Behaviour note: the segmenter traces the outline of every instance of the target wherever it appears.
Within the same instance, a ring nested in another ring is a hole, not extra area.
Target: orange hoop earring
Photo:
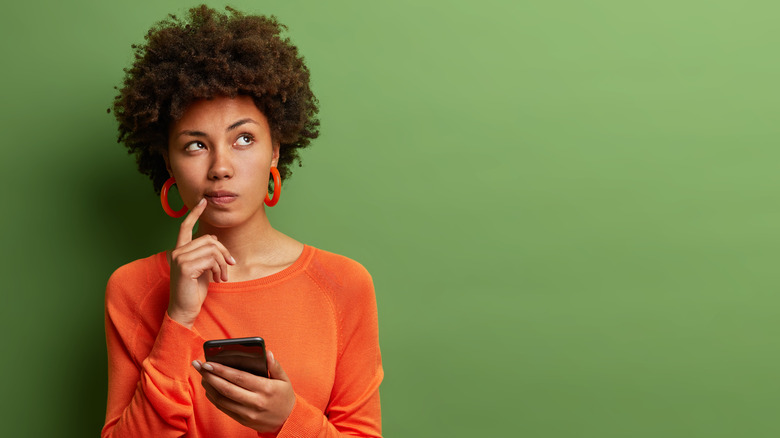
[[[281,180],[279,172],[276,167],[272,166],[270,169],[273,179],[274,188],[273,193],[273,198],[269,198],[268,193],[267,193],[264,201],[267,206],[271,207],[275,206],[278,202],[280,197],[281,187]]]
[[[161,190],[161,203],[164,210],[166,214],[173,218],[178,218],[184,215],[189,210],[185,204],[179,211],[174,211],[170,206],[168,202],[168,193],[172,185],[176,183],[175,179],[171,176],[164,184]]]

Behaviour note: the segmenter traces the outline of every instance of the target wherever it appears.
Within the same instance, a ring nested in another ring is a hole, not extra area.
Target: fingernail
[[[202,363],[202,368],[207,370],[208,371],[213,371],[213,369],[212,365],[208,363],[204,363],[203,365]]]
[[[273,362],[274,360],[274,358],[273,354],[269,349],[268,354],[268,359]]]
[[[192,362],[192,366],[198,371],[202,370],[201,369],[201,365],[199,361],[195,360]]]
[[[199,201],[197,205],[199,206],[204,203],[206,202],[205,198],[201,198],[201,200]]]
[[[236,264],[236,260],[231,256],[229,256],[229,260],[231,264]]]

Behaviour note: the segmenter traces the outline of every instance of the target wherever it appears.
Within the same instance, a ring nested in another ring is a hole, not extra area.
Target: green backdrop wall
[[[285,197],[272,211],[273,224],[301,241],[352,257],[371,270],[376,284],[386,378],[381,390],[387,437],[525,436],[530,437],[776,437],[780,432],[777,411],[780,400],[777,266],[780,261],[779,88],[778,2],[751,0],[574,1],[239,1],[231,3],[241,10],[277,15],[306,58],[321,105],[322,135],[304,157],[304,165],[285,186]],[[28,1],[6,5],[0,15],[2,166],[2,306],[2,414],[4,436],[97,436],[103,423],[106,383],[102,304],[105,281],[117,266],[174,245],[177,222],[165,217],[148,181],[135,171],[134,162],[115,141],[116,125],[107,109],[132,58],[130,48],[156,20],[195,4],[181,1]]]

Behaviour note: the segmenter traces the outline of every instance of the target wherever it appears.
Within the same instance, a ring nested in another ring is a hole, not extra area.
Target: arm
[[[150,339],[148,332],[139,330],[140,323],[136,321],[134,309],[126,308],[122,305],[121,275],[115,274],[109,282],[106,303],[106,333],[109,368],[109,387],[106,420],[101,437],[136,437],[140,436],[179,437],[187,433],[187,421],[192,415],[192,403],[188,379],[190,359],[198,355],[202,339],[197,333],[189,330],[169,318],[166,314],[155,339]]]
[[[206,297],[210,275],[217,281],[227,281],[227,267],[229,252],[211,235],[192,240],[192,229],[207,204],[202,199],[182,222],[176,248],[172,251],[171,282],[148,281],[149,273],[140,268],[123,267],[109,279],[106,296],[106,332],[109,362],[109,392],[106,421],[101,437],[147,436],[164,437],[176,437],[184,435],[188,430],[188,422],[193,414],[193,408],[190,379],[190,362],[199,356],[203,339],[192,327]],[[168,295],[166,311],[158,330],[154,318],[141,320],[141,315],[160,314]],[[159,300],[154,306],[146,306],[147,300]],[[125,290],[125,285],[136,285],[135,289]]]
[[[358,264],[355,269],[340,273],[347,278],[345,284],[351,284],[350,291],[340,291],[334,294],[334,303],[339,315],[339,355],[330,402],[324,415],[301,397],[297,397],[294,408],[279,434],[279,438],[306,436],[323,438],[344,436],[381,437],[381,416],[379,386],[384,377],[378,339],[378,322],[376,302],[373,285],[369,274]]]

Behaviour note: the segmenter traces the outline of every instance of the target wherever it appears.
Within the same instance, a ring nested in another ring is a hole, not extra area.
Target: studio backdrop
[[[306,59],[320,105],[321,135],[304,154],[271,217],[273,225],[302,242],[354,258],[373,274],[379,308],[380,338],[386,377],[381,388],[384,431],[386,437],[740,437],[761,438],[779,435],[778,408],[780,219],[779,76],[778,2],[755,0],[563,1],[239,1],[231,5],[246,12],[276,15]],[[166,217],[148,179],[136,171],[134,160],[116,140],[116,121],[107,111],[132,57],[131,44],[142,42],[147,29],[169,13],[181,14],[196,3],[180,1],[27,1],[7,4],[0,15],[1,174],[3,398],[0,409],[5,437],[97,437],[103,424],[106,396],[106,357],[103,324],[103,296],[108,275],[120,265],[174,246],[179,221]]]

